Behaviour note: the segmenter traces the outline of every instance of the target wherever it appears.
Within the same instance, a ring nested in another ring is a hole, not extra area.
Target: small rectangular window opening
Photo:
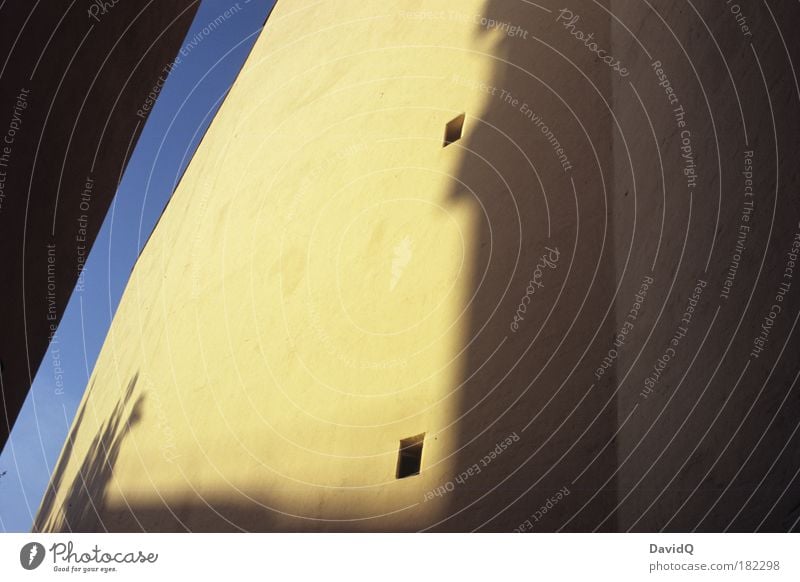
[[[398,460],[397,465],[396,478],[400,479],[420,474],[423,445],[425,433],[419,435],[401,440],[400,442]]]
[[[451,120],[446,125],[443,147],[446,147],[462,138],[463,127],[465,120],[465,115],[464,113]]]

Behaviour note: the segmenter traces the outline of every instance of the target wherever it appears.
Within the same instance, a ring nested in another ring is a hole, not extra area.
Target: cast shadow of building
[[[490,88],[482,111],[468,111],[463,138],[449,147],[463,148],[463,161],[453,182],[464,184],[451,192],[452,204],[472,204],[480,224],[472,237],[472,297],[461,384],[456,391],[459,449],[454,462],[455,472],[475,465],[511,434],[521,438],[450,496],[450,506],[434,529],[508,531],[529,527],[544,531],[559,529],[580,506],[581,514],[567,525],[568,530],[614,529],[617,410],[613,369],[596,378],[595,371],[610,348],[616,331],[615,309],[617,280],[613,205],[620,192],[614,180],[611,74],[607,67],[573,63],[557,51],[570,48],[537,40],[543,28],[555,27],[554,15],[527,3],[489,0],[479,21],[508,24],[505,35],[483,26],[475,34],[499,37],[491,79],[479,79]],[[598,43],[610,43],[610,20],[597,10],[590,24]]]
[[[104,522],[107,492],[122,445],[127,436],[141,420],[145,395],[140,393],[135,397],[138,372],[130,380],[124,392],[93,438],[72,482],[68,485],[61,481],[72,459],[72,449],[75,437],[83,425],[87,413],[85,401],[77,415],[34,524],[34,531],[55,531],[90,532],[107,531]],[[64,500],[57,501],[57,493],[65,487]]]

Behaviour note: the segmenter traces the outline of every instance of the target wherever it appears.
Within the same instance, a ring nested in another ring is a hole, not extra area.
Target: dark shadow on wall
[[[533,35],[555,25],[555,15],[523,2],[488,0],[481,17],[521,28],[528,35],[503,35],[479,26],[476,34],[500,37],[492,79],[475,79],[497,89],[481,111],[467,111],[464,138],[449,147],[463,150],[463,161],[455,177],[467,186],[452,190],[451,203],[472,205],[479,224],[472,238],[472,298],[461,387],[456,392],[459,448],[454,465],[454,474],[472,467],[513,432],[521,438],[450,496],[447,517],[433,529],[460,531],[513,531],[529,520],[538,531],[559,529],[580,506],[586,507],[565,529],[589,532],[603,521],[602,530],[614,530],[616,448],[613,439],[617,424],[614,374],[608,369],[597,382],[593,373],[610,347],[615,328],[616,267],[614,260],[612,118],[602,99],[612,103],[610,74],[604,66],[583,67],[591,82]],[[609,44],[609,20],[599,9],[587,9],[596,41]],[[566,488],[570,503],[555,504],[535,523],[533,515]],[[570,53],[569,35],[547,34],[561,52]]]
[[[275,512],[246,499],[237,500],[234,492],[222,495],[200,497],[187,491],[179,501],[171,501],[167,503],[154,502],[149,504],[138,504],[129,508],[105,508],[103,515],[103,525],[108,532],[153,532],[182,533],[186,532],[205,533],[213,532],[232,533],[275,531],[309,531],[304,521],[293,522],[295,526],[274,527]]]
[[[515,431],[520,438],[449,495],[445,517],[431,529],[506,531],[659,531],[784,531],[799,528],[797,418],[797,332],[792,326],[799,307],[797,294],[782,301],[784,318],[770,339],[773,351],[754,360],[749,355],[787,264],[787,249],[799,228],[797,207],[785,194],[796,189],[799,96],[789,74],[785,50],[776,34],[760,36],[751,48],[730,23],[730,14],[713,7],[701,8],[729,58],[750,130],[750,144],[742,143],[738,107],[716,47],[684,5],[658,6],[688,48],[704,89],[656,15],[636,2],[616,14],[643,36],[651,34],[689,112],[697,157],[704,169],[690,214],[679,130],[647,63],[630,40],[612,45],[630,58],[635,79],[660,131],[658,145],[665,159],[666,220],[662,252],[650,267],[661,183],[654,169],[656,152],[647,123],[626,83],[598,61],[590,62],[579,43],[552,14],[524,2],[487,0],[482,17],[530,31],[526,39],[479,28],[478,34],[498,37],[498,60],[491,79],[474,79],[496,89],[481,111],[466,111],[463,139],[446,147],[463,149],[463,161],[455,176],[467,186],[452,191],[452,204],[471,204],[480,220],[472,241],[472,300],[465,362],[458,394],[457,453],[452,476],[472,467]],[[742,158],[744,149],[754,149],[760,165],[754,173],[760,197],[733,296],[721,302],[717,296],[735,247],[742,206]],[[636,330],[653,327],[653,338],[640,334],[613,368],[596,377],[640,282],[652,268],[657,282]],[[652,399],[639,398],[642,383],[669,344],[699,278],[708,281],[708,293],[699,304],[692,329]],[[598,3],[581,3],[575,29],[592,33],[599,46],[612,47],[611,18]],[[557,267],[542,267],[540,284],[521,309],[526,290],[548,248],[559,250]],[[555,154],[549,131],[569,156],[572,168],[565,170]],[[796,8],[777,11],[785,35]],[[638,193],[623,159],[629,141]],[[759,30],[773,29],[766,10],[758,11]],[[787,34],[788,49],[797,59],[798,43]],[[622,424],[636,404],[640,406],[623,430]],[[661,304],[666,305],[664,318],[655,320]],[[555,51],[573,58],[580,71]],[[618,131],[610,107],[625,129]],[[538,31],[552,48],[533,38]],[[684,229],[688,250],[682,259]]]
[[[84,404],[77,416],[34,525],[34,531],[56,531],[89,532],[108,531],[104,524],[106,511],[105,504],[107,491],[123,441],[141,419],[144,394],[139,394],[134,400],[134,395],[138,378],[137,372],[130,381],[123,395],[94,437],[73,481],[68,487],[65,500],[56,508],[55,493],[63,487],[63,476],[72,456],[73,439],[82,426],[86,412]]]

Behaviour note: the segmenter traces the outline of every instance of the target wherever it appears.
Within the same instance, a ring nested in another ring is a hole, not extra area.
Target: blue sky
[[[13,532],[29,531],[40,502],[135,261],[211,120],[250,51],[275,0],[203,0],[184,43],[180,62],[172,71],[149,117],[85,267],[83,290],[73,292],[54,341],[44,358],[9,439],[0,456],[0,494],[0,531]],[[232,7],[233,15],[208,34],[202,32],[207,25]]]

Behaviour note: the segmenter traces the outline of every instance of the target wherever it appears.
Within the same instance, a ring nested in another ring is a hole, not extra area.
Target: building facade
[[[783,153],[797,145],[798,98],[793,85],[780,83],[799,47],[780,42],[794,7],[773,20],[767,8],[752,9],[747,31],[725,5],[701,8],[581,2],[573,6],[505,0],[367,1],[280,0],[131,274],[35,527],[39,530],[140,531],[570,531],[791,529],[799,491],[792,475],[800,460],[790,449],[771,470],[782,445],[791,441],[798,402],[791,394],[797,363],[781,359],[798,344],[788,329],[799,312],[795,293],[787,296],[771,349],[742,369],[784,268],[798,217],[797,206],[778,189],[797,182]],[[746,158],[758,192],[747,251],[736,251],[747,196]],[[733,252],[741,264],[733,284],[728,274]]]

